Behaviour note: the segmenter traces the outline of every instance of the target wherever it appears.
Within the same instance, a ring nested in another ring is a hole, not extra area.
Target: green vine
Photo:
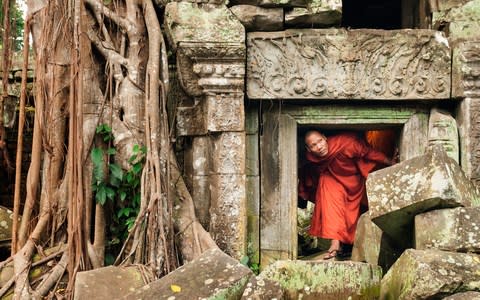
[[[133,154],[128,161],[130,165],[129,169],[125,171],[118,164],[114,163],[114,157],[116,150],[112,144],[114,139],[111,127],[106,124],[101,124],[96,129],[96,134],[103,142],[101,147],[96,147],[92,149],[91,156],[93,167],[93,176],[92,189],[95,194],[95,201],[105,207],[105,211],[112,211],[111,215],[107,213],[109,225],[107,229],[108,242],[105,256],[107,265],[113,263],[113,260],[119,250],[120,245],[126,240],[129,232],[133,226],[140,207],[140,196],[141,174],[145,161],[146,149],[144,146],[134,145],[132,150]]]

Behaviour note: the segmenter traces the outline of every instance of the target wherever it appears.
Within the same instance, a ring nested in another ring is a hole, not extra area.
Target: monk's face
[[[305,140],[306,146],[307,146],[307,150],[317,156],[320,157],[326,156],[328,153],[328,146],[327,142],[326,137],[319,133],[313,132],[315,133],[310,134]]]

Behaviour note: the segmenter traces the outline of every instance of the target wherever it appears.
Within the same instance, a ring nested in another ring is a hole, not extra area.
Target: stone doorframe
[[[264,113],[262,119],[263,133],[260,137],[260,168],[261,172],[260,187],[260,262],[263,267],[277,259],[297,259],[297,226],[296,222],[297,204],[297,128],[302,125],[344,128],[353,127],[376,128],[388,126],[402,127],[399,145],[402,161],[423,154],[428,144],[428,131],[429,109],[425,107],[389,105],[366,105],[358,106],[337,104],[335,105],[298,106],[285,105]]]

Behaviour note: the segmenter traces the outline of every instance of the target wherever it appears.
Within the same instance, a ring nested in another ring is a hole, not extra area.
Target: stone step
[[[432,248],[447,251],[480,253],[480,207],[468,207],[464,208],[444,209],[432,211],[415,216],[415,249],[428,249]]]
[[[399,244],[406,248],[412,247],[413,241],[413,225],[415,215],[435,209],[463,206],[472,206],[478,204],[479,195],[471,181],[467,179],[460,167],[452,158],[448,157],[443,148],[438,145],[430,149],[424,155],[402,162],[390,167],[369,174],[366,184],[371,218],[379,227]]]
[[[295,261],[286,260],[282,261],[278,261],[268,266],[258,277],[278,282],[285,292],[286,299],[349,299],[378,299],[380,290],[379,291],[382,272],[380,267],[365,263],[346,261]]]
[[[381,295],[380,299],[439,299],[445,296],[451,295],[459,291],[480,291],[480,256],[475,254],[470,254],[450,252],[437,250],[423,250],[407,249],[395,263],[383,278],[381,284]]]

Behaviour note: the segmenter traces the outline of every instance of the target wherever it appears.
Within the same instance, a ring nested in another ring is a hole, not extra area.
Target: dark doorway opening
[[[304,137],[306,132],[310,130],[317,130],[329,137],[344,132],[355,132],[359,137],[363,139],[374,149],[383,152],[387,157],[391,158],[398,149],[402,126],[389,127],[347,128],[335,128],[316,126],[306,126],[304,127],[298,127],[297,134],[297,139],[298,167],[301,168],[306,162]],[[310,236],[308,232],[314,207],[313,202],[308,202],[307,208],[297,208],[297,221],[298,243],[298,258],[313,259],[317,255],[328,249],[330,245],[330,241]],[[369,207],[363,207],[361,213],[366,211]]]
[[[359,28],[388,29],[398,29],[402,28],[402,0],[367,0],[363,1],[353,0],[343,0],[342,27]]]

